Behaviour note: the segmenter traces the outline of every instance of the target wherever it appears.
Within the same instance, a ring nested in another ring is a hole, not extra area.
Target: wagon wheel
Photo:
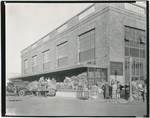
[[[41,96],[41,92],[39,91],[36,92],[38,97]]]
[[[55,91],[54,96],[56,96],[56,92]]]
[[[47,98],[47,92],[44,92],[44,97]]]
[[[20,90],[18,93],[19,96],[24,96],[25,94],[25,90]]]
[[[30,96],[34,96],[34,92],[32,91],[30,91]]]

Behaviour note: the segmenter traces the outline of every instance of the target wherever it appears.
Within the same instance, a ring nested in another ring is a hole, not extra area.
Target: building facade
[[[123,84],[129,81],[129,77],[132,76],[132,80],[142,79],[146,79],[146,46],[147,42],[146,33],[146,15],[145,8],[141,6],[135,4],[127,3],[97,3],[90,6],[86,9],[75,16],[48,34],[43,37],[33,44],[21,52],[22,68],[22,76],[27,76],[42,75],[53,72],[61,70],[66,70],[69,72],[72,68],[70,67],[77,67],[80,65],[85,65],[94,67],[104,69],[105,73],[107,76],[107,81],[110,81],[112,79],[116,79]],[[96,73],[96,70],[93,71]],[[93,75],[96,76],[96,74]]]

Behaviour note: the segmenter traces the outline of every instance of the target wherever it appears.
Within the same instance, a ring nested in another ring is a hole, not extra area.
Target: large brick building
[[[139,79],[146,79],[146,13],[145,8],[136,4],[126,3],[97,3],[90,6],[86,9],[75,16],[51,32],[44,36],[36,42],[22,51],[21,53],[22,65],[22,77],[25,78],[29,77],[33,78],[39,76],[44,76],[55,77],[56,80],[60,81],[66,76],[70,76],[78,74],[82,72],[87,72],[87,75],[90,85],[101,82],[101,77],[97,74],[103,72],[106,77],[106,81],[117,78],[123,85],[125,82],[129,82],[129,76],[132,75],[132,80]],[[132,71],[129,69],[131,64]]]

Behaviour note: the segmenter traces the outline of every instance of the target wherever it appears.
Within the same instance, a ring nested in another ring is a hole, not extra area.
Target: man
[[[105,100],[106,98],[106,83],[104,83],[104,85],[102,87],[104,98]]]
[[[113,86],[109,85],[109,98],[112,99],[112,87]]]
[[[121,86],[119,81],[117,81],[117,98],[120,98],[120,86]]]
[[[126,83],[125,88],[125,99],[127,99],[128,101],[130,90],[129,83]]]

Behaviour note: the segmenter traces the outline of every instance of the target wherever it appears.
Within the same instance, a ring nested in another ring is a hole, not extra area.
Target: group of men
[[[104,99],[113,99],[120,98],[120,93],[123,87],[118,80],[117,82],[113,81],[112,81],[110,85],[108,82],[104,82],[106,83],[102,86],[102,88],[104,92],[103,91],[104,97]]]

